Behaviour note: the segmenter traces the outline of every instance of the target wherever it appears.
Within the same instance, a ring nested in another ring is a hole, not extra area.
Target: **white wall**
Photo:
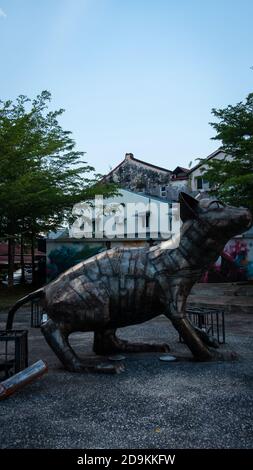
[[[181,190],[185,189],[188,185],[188,181],[187,179],[183,180],[174,180],[172,179],[170,183],[170,186],[174,188],[179,188],[177,189]]]
[[[166,219],[168,228],[169,228],[170,204],[168,201],[161,201],[151,196],[146,196],[123,189],[119,189],[119,195],[114,197],[101,199],[103,203],[103,214],[101,205],[97,211],[87,206],[87,203],[80,203],[75,205],[73,209],[73,214],[76,218],[75,222],[69,227],[69,236],[75,238],[91,238],[95,235],[92,232],[96,223],[97,238],[100,231],[100,238],[104,238],[104,231],[108,238],[116,235],[123,238],[126,233],[130,236],[134,237],[136,232],[136,220],[139,228],[138,231],[145,239],[147,233],[152,238],[157,238],[161,227],[161,207]],[[152,231],[146,226],[146,212],[149,212],[149,226],[156,230]],[[88,217],[93,220],[93,227]],[[117,227],[115,225],[115,215],[116,219]],[[137,209],[137,217],[135,214]]]
[[[207,165],[203,164],[191,172],[189,176],[190,182],[189,180],[191,190],[194,191],[208,191],[209,189],[209,185],[208,183],[204,183],[203,188],[202,190],[198,190],[197,185],[197,178],[202,176],[203,178],[203,170],[207,169]],[[225,155],[226,154],[222,151],[213,157],[218,160],[224,159]],[[225,157],[228,158],[230,157]]]

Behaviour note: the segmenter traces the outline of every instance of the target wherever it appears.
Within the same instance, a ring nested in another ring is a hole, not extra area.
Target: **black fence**
[[[224,311],[220,309],[211,308],[207,307],[187,307],[186,312],[189,319],[193,324],[204,331],[209,335],[213,337],[217,340],[219,344],[224,344],[226,339],[225,334],[225,318]],[[180,336],[180,342],[182,342],[182,338]]]
[[[39,301],[38,300],[35,300],[31,301],[31,327],[34,328],[39,328],[44,321],[47,321],[47,315],[45,311],[41,306]]]
[[[43,313],[44,313],[43,309],[40,305],[38,301],[34,300],[32,301],[31,302],[31,327],[34,328],[39,328],[41,325],[43,317]]]
[[[0,381],[5,379],[18,372],[24,369],[28,366],[28,330],[0,330]]]

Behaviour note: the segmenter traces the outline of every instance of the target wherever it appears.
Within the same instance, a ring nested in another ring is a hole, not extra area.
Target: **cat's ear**
[[[191,219],[196,218],[198,211],[199,202],[194,198],[183,192],[180,192],[179,196],[180,210],[180,216],[182,221],[184,222],[187,220]]]

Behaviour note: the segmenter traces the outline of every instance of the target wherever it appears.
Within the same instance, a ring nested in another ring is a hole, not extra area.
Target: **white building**
[[[203,174],[207,167],[205,163],[212,159],[223,160],[221,159],[229,158],[224,152],[223,150],[219,148],[205,159],[205,162],[201,162],[188,171],[188,187],[192,194],[208,192],[210,188],[208,181],[206,181]]]
[[[76,219],[73,224],[69,227],[69,238],[82,239],[82,238],[91,239],[107,240],[113,242],[117,241],[127,243],[131,242],[156,241],[169,238],[171,230],[171,203],[161,198],[144,194],[136,193],[132,191],[120,188],[119,194],[110,198],[97,198],[93,208],[87,202],[76,204],[73,209],[73,214]]]

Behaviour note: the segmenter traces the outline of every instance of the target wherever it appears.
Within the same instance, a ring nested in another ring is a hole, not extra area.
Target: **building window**
[[[202,177],[197,177],[196,180],[196,185],[198,190],[203,189],[203,181]]]
[[[150,212],[146,212],[146,213],[141,215],[140,218],[141,216],[141,220],[142,228],[144,228],[149,229],[150,227]]]
[[[146,214],[146,228],[150,228],[150,214],[148,211]]]
[[[161,197],[166,197],[166,186],[161,186],[160,189],[160,193]]]
[[[208,190],[210,187],[209,182],[202,177],[200,176],[198,177],[196,177],[196,186],[198,190],[205,189],[203,190]]]
[[[92,221],[92,233],[95,234],[96,228],[96,222],[94,218]]]
[[[140,215],[141,219],[141,225],[143,229],[149,229],[150,227],[150,212],[145,212],[147,213],[143,214]]]

